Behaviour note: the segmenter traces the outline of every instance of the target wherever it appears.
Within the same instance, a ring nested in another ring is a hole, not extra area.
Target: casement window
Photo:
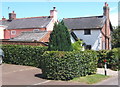
[[[84,35],[91,35],[91,30],[89,29],[85,29],[84,31]]]
[[[91,45],[86,45],[86,49],[91,50]]]
[[[11,33],[11,35],[16,35],[16,31],[14,30],[12,30]]]
[[[39,32],[41,30],[37,29],[34,29],[33,32]]]

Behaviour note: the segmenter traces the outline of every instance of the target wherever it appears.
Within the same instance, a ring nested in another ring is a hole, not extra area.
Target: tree
[[[65,26],[63,21],[62,21],[57,24],[56,22],[53,29],[53,31],[50,36],[48,50],[51,51],[71,51],[72,49],[71,40],[70,39],[70,35],[68,30],[66,26]]]
[[[112,35],[112,47],[115,48],[120,47],[120,26],[117,27],[117,28],[113,30]]]

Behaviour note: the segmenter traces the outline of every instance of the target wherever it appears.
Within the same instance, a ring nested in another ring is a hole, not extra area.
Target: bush
[[[55,51],[47,51],[43,54],[42,67],[43,76],[48,79],[61,80],[69,80],[75,78],[73,77],[83,76],[95,73],[97,69],[96,70],[97,66],[97,60],[98,62],[96,52],[91,51],[87,52],[89,51],[83,52],[75,52],[77,51],[71,52]]]
[[[106,58],[108,63],[107,54],[108,50],[99,50],[101,51],[97,51],[98,55],[98,66],[99,68],[103,68],[104,66],[104,61]]]
[[[108,62],[109,69],[110,68],[114,70],[120,70],[120,66],[119,68],[120,64],[119,66],[120,62],[119,59],[120,61],[120,48],[115,48],[111,50],[107,53],[107,57],[109,61]]]
[[[47,47],[33,46],[19,45],[2,45],[2,49],[3,49],[5,55],[4,62],[7,63],[12,64],[23,65],[27,65],[37,67],[41,67],[41,63],[42,57],[41,55],[47,50]]]
[[[73,51],[82,51],[83,49],[83,45],[82,47],[83,42],[79,40],[74,43],[72,43]]]
[[[115,48],[111,50],[106,50],[98,51],[98,59],[99,57],[98,62],[98,67],[104,67],[104,59],[108,60],[107,61],[107,67],[113,70],[120,70],[119,66],[120,60],[119,62],[120,58],[120,48]]]

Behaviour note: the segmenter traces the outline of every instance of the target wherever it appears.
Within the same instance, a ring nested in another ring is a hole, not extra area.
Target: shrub
[[[120,65],[120,60],[119,62],[120,58],[120,48],[115,48],[111,50],[107,53],[107,59],[109,60],[108,63],[109,68],[113,69],[114,70],[120,70],[119,63]]]
[[[101,51],[97,51],[98,55],[98,67],[103,68],[104,66],[104,61],[106,58],[108,63],[107,54],[108,50],[99,50]]]
[[[83,45],[82,47],[83,42],[79,40],[74,43],[72,43],[73,49],[73,51],[82,51],[83,49]]]
[[[106,50],[98,51],[98,67],[104,67],[104,59],[108,60],[107,61],[107,67],[114,70],[120,70],[119,66],[120,60],[119,62],[120,58],[120,48],[115,48],[111,50]]]
[[[6,63],[12,64],[23,65],[27,65],[37,67],[41,67],[41,62],[42,56],[41,56],[47,49],[47,47],[33,46],[19,45],[2,45],[2,48],[4,51],[5,56],[4,61]]]
[[[75,78],[73,77],[83,76],[94,73],[96,72],[97,64],[97,57],[96,52],[91,51],[90,53],[90,51],[88,52],[89,51],[83,52],[75,52],[77,51],[71,52],[55,51],[47,51],[43,54],[42,67],[43,76],[48,79],[61,80],[69,80]]]

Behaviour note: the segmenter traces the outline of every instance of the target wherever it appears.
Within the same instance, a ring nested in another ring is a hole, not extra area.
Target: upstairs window
[[[84,35],[91,35],[91,30],[89,29],[85,29],[84,31]]]
[[[11,33],[11,35],[16,35],[16,31],[14,30],[12,30]]]

